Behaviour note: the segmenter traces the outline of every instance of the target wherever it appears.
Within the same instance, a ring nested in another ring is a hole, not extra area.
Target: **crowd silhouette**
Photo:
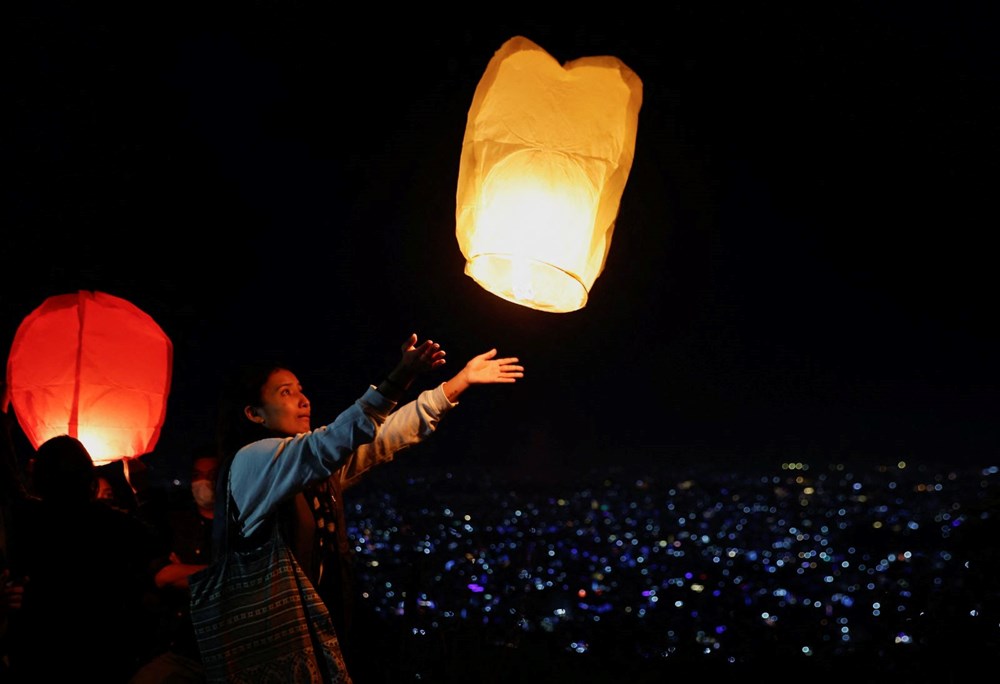
[[[113,682],[124,682],[147,655],[144,642],[152,627],[144,599],[149,592],[149,566],[156,554],[157,538],[154,530],[136,515],[116,508],[97,498],[97,469],[81,441],[65,435],[54,437],[41,444],[32,458],[31,474],[23,493],[9,502],[5,524],[5,580],[20,591],[16,608],[8,608],[5,653],[9,679],[14,682],[69,681],[86,672]]]

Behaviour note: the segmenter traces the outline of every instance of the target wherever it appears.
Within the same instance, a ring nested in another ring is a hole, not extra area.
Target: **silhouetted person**
[[[160,632],[163,636],[160,651],[135,674],[131,684],[172,684],[205,682],[205,677],[190,615],[190,594],[188,577],[206,567],[212,556],[212,534],[216,485],[220,458],[206,449],[193,460],[190,476],[191,497],[181,507],[163,511],[159,526],[165,526],[170,542],[165,555],[154,563],[152,570],[158,596],[157,608],[160,619]]]
[[[8,665],[8,637],[11,614],[20,608],[23,597],[23,584],[18,577],[13,574],[10,565],[10,541],[21,512],[27,504],[28,496],[16,458],[16,454],[11,437],[10,426],[11,416],[6,412],[5,388],[4,383],[0,380],[0,681],[5,681]]]
[[[52,438],[37,448],[32,471],[32,490],[37,496],[29,517],[22,517],[14,530],[12,566],[24,582],[23,606],[10,617],[10,675],[13,682],[101,681],[109,683],[126,682],[142,657],[151,624],[142,602],[150,589],[147,566],[153,559],[156,539],[151,529],[136,518],[96,500],[96,469],[83,443],[66,435]]]

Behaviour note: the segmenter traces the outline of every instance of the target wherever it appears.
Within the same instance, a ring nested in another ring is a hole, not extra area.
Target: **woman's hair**
[[[227,509],[229,469],[235,454],[243,446],[272,435],[265,427],[248,419],[243,410],[248,406],[260,406],[262,402],[262,389],[274,372],[289,367],[280,361],[248,362],[232,374],[223,389],[217,421],[217,450],[220,458],[216,484],[215,521],[213,528],[213,558],[218,558],[223,548],[223,541],[228,535],[229,517]]]
[[[244,363],[231,377],[224,388],[220,403],[217,427],[217,435],[219,451],[225,458],[231,458],[242,446],[271,435],[264,427],[247,419],[244,410],[247,406],[260,406],[262,402],[262,389],[274,372],[289,367],[278,361]]]

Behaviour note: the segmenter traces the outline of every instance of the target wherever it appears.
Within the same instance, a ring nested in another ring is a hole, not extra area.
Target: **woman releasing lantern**
[[[242,604],[219,623],[197,606],[212,599],[207,572],[192,576],[192,618],[209,682],[252,681],[264,672],[276,677],[282,669],[299,670],[313,657],[335,677],[309,680],[351,682],[350,672],[378,665],[385,654],[384,634],[360,634],[351,609],[352,597],[350,558],[342,492],[360,481],[373,467],[392,461],[399,452],[433,435],[444,416],[457,406],[459,397],[473,385],[514,383],[524,373],[517,357],[498,357],[495,348],[472,358],[452,377],[397,408],[398,403],[417,376],[445,365],[445,351],[430,340],[419,343],[413,334],[403,343],[400,363],[377,387],[372,386],[331,423],[313,430],[311,406],[295,374],[277,362],[249,365],[231,389],[223,408],[226,451],[217,486],[214,552],[232,545],[254,549],[277,528],[303,571],[303,583],[316,590],[337,631],[302,653],[290,652],[286,635],[270,626],[272,614],[258,621]],[[256,640],[252,654],[238,647],[244,634]],[[320,615],[313,626],[328,624],[328,617]],[[246,586],[245,575],[238,578],[240,586]]]

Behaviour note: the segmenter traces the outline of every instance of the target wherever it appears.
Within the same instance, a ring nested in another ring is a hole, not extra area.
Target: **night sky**
[[[395,363],[400,343],[412,332],[443,343],[451,364],[424,384],[441,380],[490,346],[523,359],[527,377],[515,386],[472,389],[428,448],[434,458],[534,468],[724,456],[736,463],[775,458],[995,461],[1000,444],[994,235],[999,154],[996,22],[989,10],[939,3],[932,10],[890,3],[837,3],[824,9],[714,8],[705,3],[658,4],[653,15],[600,17],[590,10],[575,18],[516,20],[516,11],[482,10],[483,16],[398,16],[387,8],[334,11],[332,3],[279,2],[148,6],[103,12],[65,1],[5,9],[0,24],[5,108],[0,341],[7,350],[21,319],[51,295],[94,289],[127,299],[153,317],[174,342],[174,373],[166,423],[154,456],[167,464],[211,439],[221,378],[239,361],[277,353],[292,364],[314,403],[314,423],[327,422]],[[642,79],[644,92],[635,156],[605,268],[583,309],[566,315],[540,312],[500,300],[466,277],[455,235],[455,196],[461,143],[474,90],[494,51],[517,34],[535,42],[561,62],[594,55],[616,55]]]

